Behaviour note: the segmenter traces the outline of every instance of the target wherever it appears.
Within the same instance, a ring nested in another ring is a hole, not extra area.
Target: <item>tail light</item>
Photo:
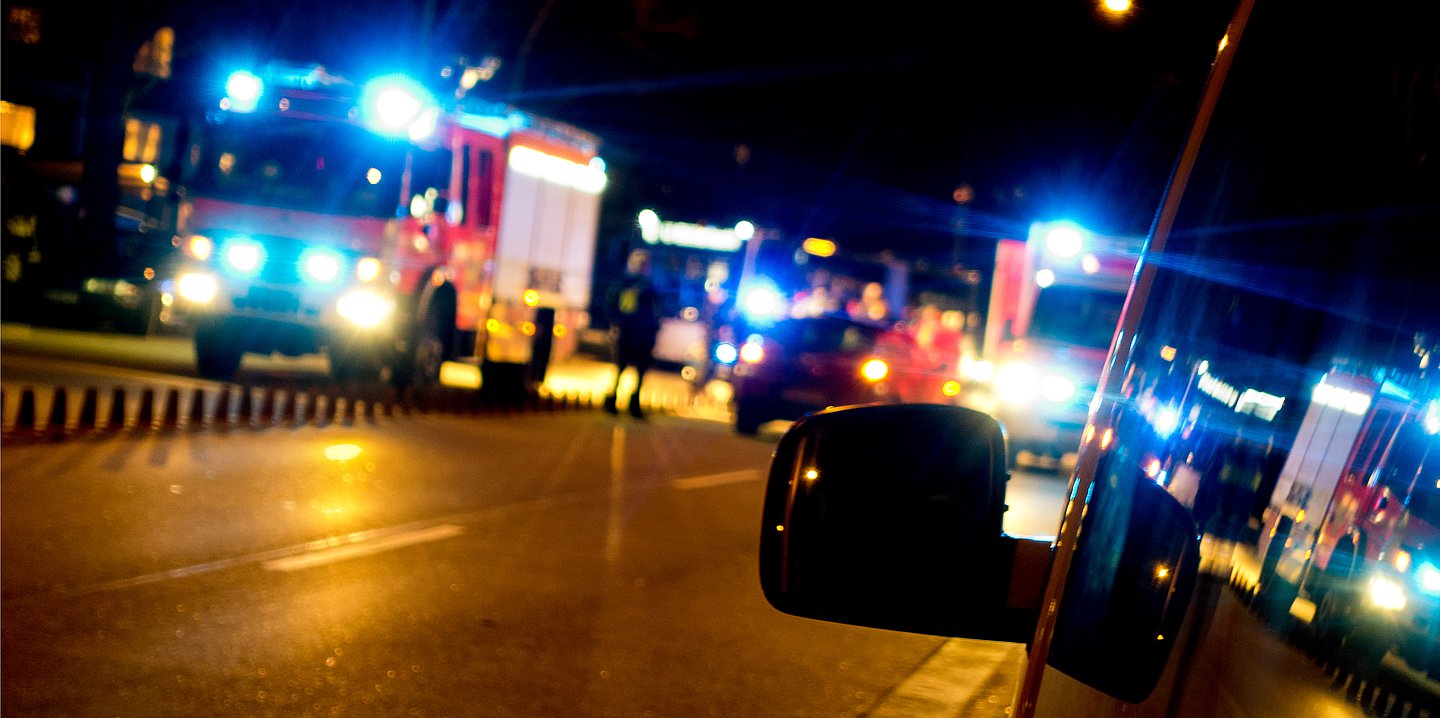
[[[890,371],[886,362],[877,358],[871,358],[863,363],[861,367],[861,374],[867,381],[874,382],[878,382],[886,378]]]
[[[739,356],[742,361],[749,364],[755,364],[764,360],[765,352],[761,342],[753,339],[746,342],[741,348],[739,352]]]
[[[211,239],[202,235],[192,235],[184,246],[186,254],[199,261],[205,261],[209,259],[214,249],[214,245]]]

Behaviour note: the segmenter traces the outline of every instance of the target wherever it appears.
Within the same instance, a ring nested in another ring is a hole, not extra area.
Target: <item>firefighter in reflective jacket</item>
[[[616,369],[613,387],[603,402],[606,413],[618,414],[617,400],[620,382],[627,368],[633,367],[635,375],[634,387],[628,398],[627,412],[637,418],[644,418],[640,397],[643,380],[653,361],[652,356],[660,326],[660,311],[658,294],[650,278],[651,259],[648,251],[639,248],[630,253],[625,277],[612,286],[606,297],[606,309],[611,322],[610,332]]]

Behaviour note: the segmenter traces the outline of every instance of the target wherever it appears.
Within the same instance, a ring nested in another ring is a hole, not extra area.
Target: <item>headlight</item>
[[[212,301],[218,292],[218,283],[213,275],[202,273],[188,272],[180,275],[176,283],[176,289],[179,296],[188,301],[199,304],[206,304]]]
[[[1039,380],[1039,373],[1032,367],[1025,364],[1009,364],[1002,367],[997,371],[995,379],[995,388],[1004,400],[1011,403],[1025,403],[1033,400],[1037,395]]]
[[[994,378],[995,374],[995,367],[991,362],[983,360],[968,360],[963,363],[962,368],[962,375],[967,379],[979,382],[987,382]]]
[[[739,352],[739,357],[743,362],[751,364],[759,363],[764,359],[765,353],[763,348],[761,342],[752,340],[746,342],[741,348]]]
[[[882,360],[877,358],[873,358],[866,361],[862,364],[860,372],[862,377],[868,381],[872,382],[878,382],[884,379],[888,374],[888,365]]]
[[[1066,401],[1075,395],[1076,391],[1075,383],[1064,377],[1051,375],[1043,378],[1040,385],[1040,393],[1048,401],[1058,403]]]
[[[240,238],[228,241],[224,247],[224,257],[226,265],[235,271],[244,274],[256,273],[262,265],[265,257],[264,246],[253,240]]]
[[[1440,594],[1440,569],[1430,562],[1426,562],[1421,564],[1416,573],[1416,579],[1421,591],[1431,595]]]
[[[185,246],[188,254],[195,259],[203,262],[209,259],[213,251],[214,246],[211,239],[202,235],[193,235],[188,241]]]
[[[337,279],[340,273],[342,262],[341,256],[334,251],[321,249],[313,249],[305,252],[301,259],[301,265],[305,278],[309,281],[324,284],[330,283]]]
[[[364,284],[373,281],[379,277],[382,269],[380,261],[374,257],[364,257],[356,264],[356,279]]]
[[[355,290],[342,295],[337,302],[337,312],[344,318],[359,326],[369,328],[377,326],[387,319],[394,309],[394,303],[387,297],[369,290]]]
[[[1404,588],[1401,584],[1385,576],[1374,576],[1369,580],[1368,591],[1370,601],[1380,608],[1390,610],[1399,610],[1405,607],[1407,600]]]
[[[731,364],[735,362],[738,356],[737,348],[729,342],[721,342],[715,347],[714,354],[715,360],[722,364]]]

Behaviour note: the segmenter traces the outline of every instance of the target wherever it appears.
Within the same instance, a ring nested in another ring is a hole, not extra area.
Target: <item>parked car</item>
[[[908,333],[832,315],[781,320],[761,333],[751,334],[741,346],[732,376],[734,425],[741,434],[754,434],[768,421],[797,419],[808,413],[829,407],[873,403],[948,403],[946,384],[955,385],[943,361],[920,347]]]

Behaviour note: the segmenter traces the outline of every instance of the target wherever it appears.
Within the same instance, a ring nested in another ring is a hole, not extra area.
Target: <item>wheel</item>
[[[1393,634],[1392,630],[1376,621],[1358,620],[1349,632],[1344,636],[1342,650],[1343,654],[1359,668],[1373,670],[1378,669],[1382,660],[1389,651],[1393,642]]]
[[[742,435],[752,436],[757,434],[760,426],[768,420],[763,414],[757,401],[753,400],[742,399],[737,401],[735,411],[735,430]]]
[[[399,386],[407,386],[417,389],[425,389],[438,385],[441,366],[450,356],[454,337],[455,307],[453,293],[441,292],[432,297],[431,305],[424,316],[414,327],[405,351],[396,361],[392,371],[392,381]]]
[[[1314,617],[1311,623],[1311,627],[1316,643],[1325,654],[1331,654],[1339,650],[1350,627],[1351,621],[1349,607],[1340,590],[1328,590],[1321,595],[1317,603]]]
[[[244,352],[243,348],[229,332],[223,322],[205,322],[196,327],[194,338],[197,365],[200,375],[209,379],[227,381],[233,379],[240,365]]]

